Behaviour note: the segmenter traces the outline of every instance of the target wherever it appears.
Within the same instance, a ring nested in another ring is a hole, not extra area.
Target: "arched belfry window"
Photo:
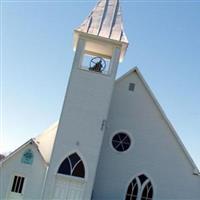
[[[105,57],[95,56],[90,54],[86,52],[84,53],[86,54],[84,54],[82,63],[81,68],[87,70],[91,71],[89,72],[94,72],[102,74],[109,74],[111,69],[110,68],[110,59],[111,59],[110,57],[106,57],[105,59]]]
[[[85,170],[83,162],[77,153],[73,153],[64,160],[59,167],[58,172],[60,174],[68,175],[73,176],[84,178],[85,176]]]
[[[153,188],[152,184],[150,180],[146,175],[143,174],[133,179],[133,181],[129,184],[126,195],[126,200],[153,200]]]

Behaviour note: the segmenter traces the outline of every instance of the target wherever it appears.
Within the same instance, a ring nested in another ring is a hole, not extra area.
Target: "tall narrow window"
[[[20,193],[22,193],[24,182],[25,178],[20,176],[14,176],[13,184],[12,185],[11,192]]]
[[[59,167],[58,172],[59,173],[61,174],[74,176],[84,178],[85,176],[85,170],[83,162],[77,153],[74,153],[72,154],[63,161]]]
[[[152,184],[150,180],[146,175],[143,174],[133,179],[133,181],[129,184],[126,195],[126,200],[138,200],[136,199],[145,200],[153,200],[153,188]]]

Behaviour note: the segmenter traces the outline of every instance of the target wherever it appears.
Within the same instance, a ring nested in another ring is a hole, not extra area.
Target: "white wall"
[[[14,176],[17,175],[25,177],[25,179],[22,197],[24,199],[41,199],[41,194],[43,187],[43,181],[45,176],[46,168],[45,164],[36,148],[33,144],[28,144],[28,145],[19,151],[13,156],[9,158],[9,159],[2,163],[2,165],[0,169],[0,184],[1,182],[0,191],[0,199],[7,199],[10,193],[13,181]],[[23,154],[26,149],[30,149],[33,151],[34,155],[33,161],[32,165],[21,163],[21,159]]]
[[[111,199],[115,200],[120,199],[125,199],[125,195],[129,184],[133,179],[136,176],[141,173],[145,173],[152,181],[154,188],[154,199],[164,200],[165,199],[196,199],[194,200],[200,199],[200,177],[193,175],[193,168],[183,152],[182,149],[175,139],[169,128],[138,76],[137,76],[135,72],[116,83],[112,100],[108,123],[108,128],[105,134],[99,163],[93,195],[93,199]],[[126,152],[120,153],[115,151],[111,145],[111,140],[113,133],[120,130],[125,130],[131,134],[132,142],[131,148]],[[135,90],[132,92],[128,90],[129,83],[135,83]]]
[[[84,199],[90,199],[92,191],[99,155],[104,132],[104,130],[101,130],[103,120],[107,119],[108,112],[111,99],[114,82],[117,69],[120,52],[119,48],[113,46],[113,56],[111,60],[112,73],[108,76],[102,74],[80,69],[81,65],[81,62],[84,50],[84,44],[85,40],[80,39],[75,55],[74,61],[62,110],[55,142],[50,163],[51,163],[48,171],[44,194],[44,198],[48,199],[53,196],[54,187],[56,183],[55,177],[59,166],[64,159],[71,153],[77,152],[83,160],[86,170]]]

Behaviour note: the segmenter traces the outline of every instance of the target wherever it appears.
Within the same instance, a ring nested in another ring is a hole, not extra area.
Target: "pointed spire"
[[[76,30],[82,32],[111,39],[114,40],[120,41],[126,43],[128,43],[128,41],[123,28],[122,16],[119,3],[119,0],[100,0],[90,14],[84,21]]]

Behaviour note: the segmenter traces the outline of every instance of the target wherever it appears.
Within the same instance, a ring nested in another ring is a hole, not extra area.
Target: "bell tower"
[[[56,137],[47,175],[44,187],[43,199],[90,199],[92,194],[93,185],[100,152],[110,104],[112,95],[113,87],[119,62],[123,60],[128,45],[128,41],[123,30],[122,19],[119,3],[119,0],[100,0],[90,14],[80,26],[74,32],[74,48],[75,54],[66,94],[59,123]]]

